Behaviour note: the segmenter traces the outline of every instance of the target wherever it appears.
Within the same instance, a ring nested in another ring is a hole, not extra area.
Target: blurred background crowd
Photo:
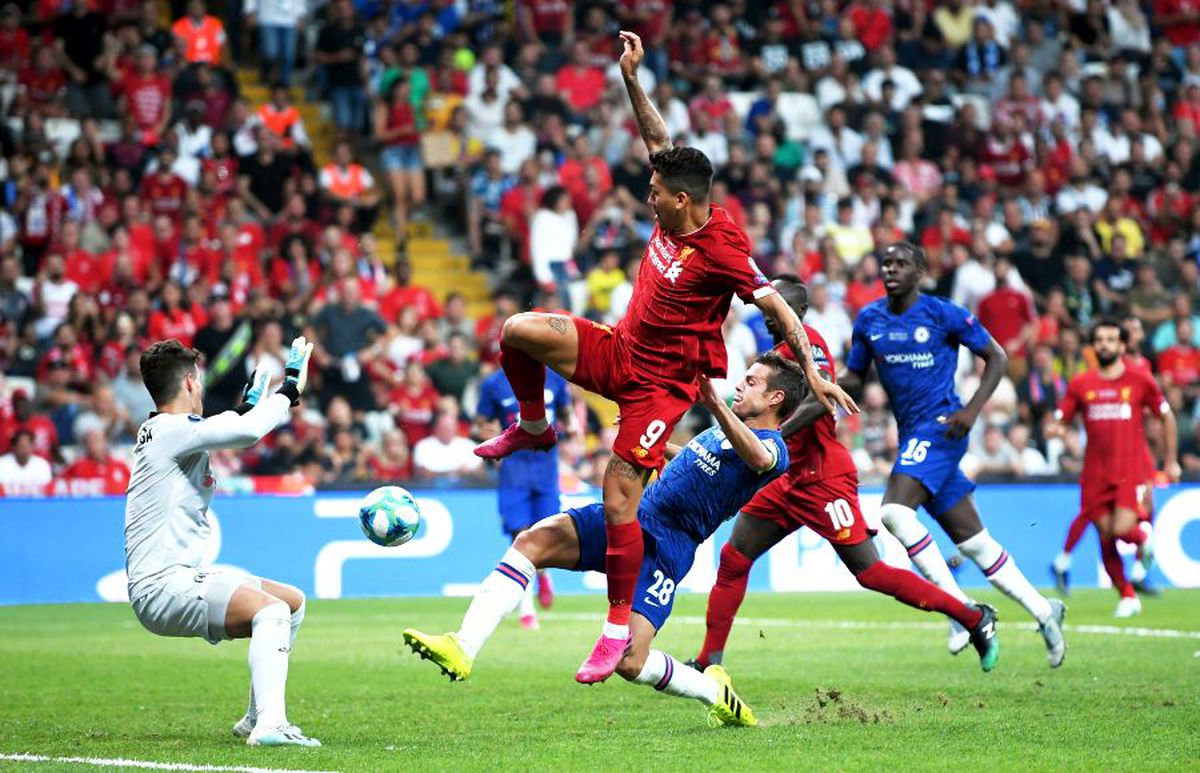
[[[523,308],[564,309],[612,324],[623,316],[644,242],[653,228],[645,205],[649,172],[616,65],[620,27],[639,32],[649,53],[639,76],[678,142],[702,148],[717,168],[712,196],[751,234],[762,270],[802,276],[811,290],[808,318],[843,360],[856,311],[883,294],[876,253],[897,239],[917,241],[929,254],[928,288],[970,308],[1010,354],[1012,368],[980,418],[965,465],[973,476],[1011,478],[1078,473],[1083,438],[1047,441],[1042,430],[1071,377],[1092,365],[1087,326],[1100,313],[1125,318],[1136,354],[1149,359],[1179,417],[1183,468],[1200,472],[1195,415],[1200,387],[1200,6],[1189,0],[822,0],[698,2],[663,0],[172,0],[32,0],[0,7],[0,484],[8,494],[123,492],[129,443],[151,406],[138,375],[138,353],[150,341],[173,336],[205,353],[208,413],[234,405],[248,372],[263,362],[281,372],[285,344],[301,331],[315,338],[314,389],[297,421],[250,454],[219,454],[217,474],[280,486],[345,485],[377,480],[488,479],[469,449],[488,423],[474,419],[479,380],[495,369],[502,320]],[[563,481],[586,484],[603,472],[613,417],[603,402],[576,393],[570,439],[559,448]],[[861,415],[838,424],[866,480],[880,480],[896,457],[896,430],[881,388],[870,385]],[[736,307],[726,326],[731,386],[769,340],[756,310]],[[969,396],[980,369],[964,355],[959,386]]]

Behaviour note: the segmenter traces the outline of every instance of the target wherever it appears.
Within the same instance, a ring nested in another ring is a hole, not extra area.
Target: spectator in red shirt
[[[854,3],[847,9],[846,14],[853,23],[855,28],[857,38],[869,52],[873,52],[883,44],[891,39],[893,30],[890,12],[881,7],[881,0],[863,0]]]
[[[1195,0],[1153,0],[1151,20],[1154,26],[1161,31],[1176,49],[1183,49],[1200,41],[1200,3]]]
[[[12,396],[12,407],[13,419],[6,433],[0,439],[4,446],[3,451],[8,452],[10,439],[19,431],[29,431],[33,436],[34,453],[52,463],[61,458],[59,447],[59,436],[54,424],[47,416],[35,412],[35,405],[23,389],[17,389]]]
[[[538,208],[543,192],[542,188],[538,183],[538,167],[534,159],[528,159],[521,165],[518,175],[518,183],[506,192],[501,199],[500,212],[510,237],[515,243],[522,260],[528,262],[529,257],[528,242],[529,228],[532,217]]]
[[[379,450],[371,452],[367,457],[366,464],[372,479],[379,482],[389,482],[410,480],[412,476],[412,465],[409,445],[403,431],[397,429],[385,433],[382,438]]]
[[[65,100],[67,80],[65,71],[57,64],[53,47],[42,45],[34,56],[33,65],[21,71],[17,80],[17,99],[12,112],[19,117],[36,111],[46,117],[56,117],[66,115]]]
[[[1157,359],[1158,371],[1162,378],[1165,386],[1174,386],[1182,388],[1191,395],[1200,383],[1200,351],[1192,344],[1194,328],[1190,316],[1180,316],[1175,320],[1176,334],[1176,343],[1160,353]]]
[[[516,4],[516,13],[518,28],[524,41],[554,48],[572,43],[575,32],[575,22],[573,10],[573,3],[568,0],[519,0]],[[411,437],[409,442],[416,443]]]
[[[504,322],[519,311],[515,296],[507,290],[501,289],[493,293],[494,313],[477,320],[475,331],[475,340],[477,344],[480,362],[492,365],[499,365],[500,343],[500,335]]]
[[[139,132],[140,141],[147,147],[157,145],[163,136],[169,122],[171,110],[171,83],[169,77],[157,70],[157,51],[152,45],[144,44],[137,49],[135,69],[126,75],[120,85],[120,109],[132,116]]]
[[[15,3],[9,1],[0,10],[0,71],[7,71],[9,79],[13,79],[28,63],[31,51],[29,34],[21,25],[21,11]]]
[[[431,434],[431,427],[439,397],[428,377],[423,365],[414,357],[405,366],[403,378],[399,386],[392,390],[388,400],[388,408],[396,422],[412,445]]]
[[[710,13],[711,25],[704,39],[704,49],[709,70],[718,74],[731,82],[741,78],[747,73],[749,57],[743,52],[741,40],[737,28],[733,23],[731,10],[728,5],[722,3],[713,6]]]
[[[141,185],[141,194],[152,216],[166,215],[177,228],[181,223],[188,192],[188,184],[172,170],[177,157],[175,149],[169,145],[163,145],[157,153],[157,168],[154,174],[144,178]]]
[[[997,182],[1004,188],[1011,192],[1019,192],[1025,183],[1026,176],[1036,165],[1030,152],[1021,139],[1013,131],[1012,123],[1007,120],[998,120],[994,123],[993,132],[987,139],[980,155],[980,164],[989,166],[994,171]]]
[[[412,266],[407,260],[397,260],[394,266],[393,273],[394,286],[379,299],[379,313],[390,325],[395,323],[402,309],[410,306],[416,308],[420,320],[433,319],[441,316],[441,306],[431,291],[424,286],[411,284]]]
[[[130,469],[126,463],[111,453],[104,432],[97,428],[87,430],[82,439],[84,455],[61,472],[54,487],[55,494],[67,494],[79,496],[122,495],[126,492],[130,476]]]
[[[164,285],[161,295],[160,308],[151,313],[148,322],[148,337],[155,342],[173,338],[178,339],[184,346],[191,347],[197,330],[207,321],[204,311],[194,307],[190,309],[183,307],[184,294],[180,285],[172,280]]]
[[[688,107],[693,116],[700,112],[708,113],[714,126],[722,126],[725,116],[735,111],[733,105],[726,94],[720,78],[712,76],[705,79],[703,91],[691,100]]]
[[[587,46],[583,43],[576,43],[572,50],[571,61],[559,70],[556,77],[556,83],[559,93],[563,95],[572,110],[580,114],[586,113],[600,102],[606,87],[605,76],[603,70],[591,64]]]
[[[886,293],[879,271],[878,261],[872,252],[863,257],[856,269],[852,280],[847,287],[847,292],[845,301],[852,316],[872,301],[882,298]]]
[[[1008,354],[1010,363],[1009,374],[1015,380],[1019,380],[1027,371],[1028,346],[1034,341],[1038,328],[1037,314],[1028,295],[1009,286],[1009,273],[1011,266],[1007,258],[997,258],[994,270],[996,284],[995,289],[980,300],[977,315],[979,320]]]
[[[591,198],[601,198],[613,187],[611,172],[604,159],[594,153],[590,140],[585,133],[580,133],[572,143],[572,156],[563,162],[559,170],[559,179],[578,209],[578,202]],[[594,182],[589,182],[587,173],[589,169],[594,170],[596,176]],[[580,214],[580,221],[585,222],[589,219]]]
[[[83,249],[80,245],[80,227],[75,221],[68,221],[63,224],[60,241],[55,249],[64,256],[66,278],[76,283],[82,292],[97,293],[102,283],[111,272],[111,266],[107,265],[103,257]]]

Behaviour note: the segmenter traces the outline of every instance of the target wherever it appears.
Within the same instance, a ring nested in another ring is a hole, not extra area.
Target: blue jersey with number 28
[[[959,345],[965,345],[974,353],[982,355],[988,347],[991,335],[966,309],[942,298],[923,295],[908,309],[898,316],[889,310],[886,298],[875,301],[862,309],[854,323],[851,349],[845,362],[850,371],[864,374],[873,361],[882,385],[887,393],[902,437],[920,425],[960,409],[962,405],[955,391],[954,374],[957,366]]]
[[[665,468],[660,479],[647,488],[640,504],[639,513],[643,518],[655,520],[669,527],[682,531],[699,543],[711,536],[723,522],[734,515],[764,486],[787,470],[789,461],[786,445],[779,430],[751,430],[776,454],[776,464],[769,470],[761,473],[753,470],[737,453],[721,428],[713,427],[693,438]]]

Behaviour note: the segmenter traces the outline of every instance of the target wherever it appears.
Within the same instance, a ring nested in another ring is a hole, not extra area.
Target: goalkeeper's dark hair
[[[801,403],[805,394],[805,378],[801,366],[796,362],[774,351],[770,351],[759,356],[755,362],[768,368],[771,372],[767,379],[767,389],[771,391],[778,390],[784,392],[784,398],[778,409],[778,414],[782,419],[791,415]]]
[[[907,241],[899,241],[885,247],[880,254],[880,264],[891,252],[910,260],[921,270],[926,270],[927,266],[927,258],[924,250],[919,246]]]
[[[169,403],[177,397],[187,374],[195,371],[203,360],[203,356],[199,351],[185,346],[175,338],[154,343],[144,351],[140,358],[140,369],[143,382],[156,405],[161,407]]]
[[[711,163],[704,153],[694,148],[683,146],[675,146],[651,154],[649,159],[652,169],[658,173],[668,191],[673,194],[684,192],[696,203],[707,203],[714,173]]]

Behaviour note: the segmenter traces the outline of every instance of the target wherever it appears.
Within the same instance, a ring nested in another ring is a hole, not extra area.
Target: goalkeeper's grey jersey
[[[230,410],[206,419],[195,415],[173,414],[154,414],[140,427],[133,454],[134,460],[127,495],[125,536],[126,566],[130,599],[135,600],[164,571],[176,566],[199,567],[210,536],[208,509],[216,486],[209,461],[209,451],[226,448],[245,448],[257,442],[289,418],[290,399],[284,395],[273,394],[264,398],[244,416]]]

